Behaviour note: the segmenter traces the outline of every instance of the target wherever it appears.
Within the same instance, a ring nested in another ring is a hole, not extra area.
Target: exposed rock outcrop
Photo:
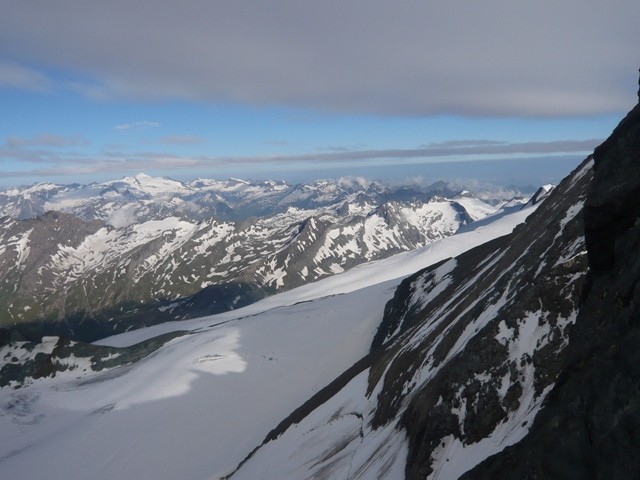
[[[529,435],[520,443],[491,458],[463,477],[467,479],[621,479],[640,478],[640,302],[640,135],[640,105],[637,105],[594,153],[595,173],[585,206],[585,228],[590,270],[588,283],[575,326],[571,333],[567,361],[545,407],[536,419]]]
[[[582,206],[591,177],[592,161],[588,158],[513,234],[473,249],[446,263],[407,279],[409,295],[401,295],[388,304],[382,329],[395,333],[387,334],[389,360],[373,368],[369,384],[383,383],[372,425],[379,428],[398,417],[409,441],[406,475],[408,479],[437,478],[444,479],[461,471],[446,464],[456,462],[455,451],[467,451],[470,457],[494,453],[525,434],[533,417],[558,376],[565,354],[568,334],[576,316],[587,269],[583,231]],[[400,308],[393,307],[399,300]]]

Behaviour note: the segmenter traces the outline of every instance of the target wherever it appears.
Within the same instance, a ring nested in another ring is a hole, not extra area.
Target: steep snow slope
[[[33,480],[54,478],[79,479],[147,478],[155,480],[213,478],[230,473],[237,464],[258,445],[274,425],[367,353],[382,317],[384,306],[403,276],[509,232],[535,208],[499,218],[495,223],[439,241],[419,250],[355,268],[350,271],[270,298],[236,311],[196,320],[158,325],[103,340],[102,344],[125,346],[171,331],[185,330],[190,333],[173,339],[141,361],[94,373],[89,358],[65,357],[65,371],[51,377],[28,381],[17,391],[9,387],[0,388],[0,478]],[[8,365],[17,360],[19,345],[2,347],[0,358]],[[50,347],[41,353],[56,356]],[[53,365],[63,360],[52,358]]]

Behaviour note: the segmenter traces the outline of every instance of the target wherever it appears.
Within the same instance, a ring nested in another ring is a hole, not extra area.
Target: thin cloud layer
[[[156,128],[161,126],[161,124],[157,122],[147,121],[141,121],[139,122],[127,123],[123,124],[119,124],[113,127],[116,130],[139,130],[151,128]]]
[[[475,156],[491,156],[498,157],[508,155],[516,156],[521,155],[549,155],[573,153],[583,153],[592,151],[595,146],[602,142],[602,139],[591,139],[587,140],[575,140],[540,142],[529,142],[509,143],[497,141],[458,141],[438,143],[420,148],[412,149],[347,150],[324,153],[308,153],[297,155],[278,155],[266,156],[218,158],[217,161],[225,161],[233,164],[242,163],[252,164],[267,161],[274,163],[302,163],[313,162],[317,163],[336,162],[363,162],[382,159],[391,160],[416,159],[449,159],[453,157],[468,158]]]
[[[24,90],[38,92],[48,92],[52,87],[50,80],[44,75],[35,70],[13,63],[0,61],[0,88],[6,88]]]
[[[30,137],[7,137],[4,143],[4,146],[11,149],[29,147],[58,147],[62,148],[66,147],[85,146],[89,144],[88,140],[79,136],[65,136],[54,134],[41,134]]]
[[[204,139],[198,136],[192,135],[168,135],[160,138],[155,142],[159,144],[176,145],[193,145],[200,144],[204,143]]]
[[[303,2],[297,1],[150,0],[95,2],[67,0],[43,3],[0,0],[0,58],[16,59],[43,67],[41,72],[13,70],[3,76],[0,63],[0,82],[33,90],[56,80],[47,67],[80,73],[83,80],[57,82],[93,98],[184,99],[245,103],[252,105],[285,105],[338,112],[389,115],[424,115],[439,114],[515,116],[565,116],[624,112],[635,95],[638,57],[640,4],[637,0],[581,0],[522,2],[495,0],[458,2],[437,0],[392,2],[377,0]]]
[[[40,165],[35,168],[0,172],[0,178],[35,176],[86,175],[90,174],[129,171],[153,171],[171,169],[190,169],[202,167],[257,166],[268,164],[290,165],[294,168],[306,165],[317,165],[338,164],[355,166],[377,161],[389,164],[410,161],[434,162],[451,160],[466,161],[476,158],[498,158],[543,155],[582,154],[593,150],[594,146],[600,143],[601,139],[578,141],[569,140],[565,141],[509,143],[489,140],[484,141],[466,140],[439,143],[413,149],[350,150],[292,155],[213,157],[209,156],[184,156],[166,152],[136,152],[112,151],[96,156],[90,156],[77,151],[64,152],[31,147],[40,146],[34,142],[17,143],[8,139],[0,150],[0,161],[19,161]]]

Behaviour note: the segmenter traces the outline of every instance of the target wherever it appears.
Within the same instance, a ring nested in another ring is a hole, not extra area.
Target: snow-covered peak
[[[5,195],[10,197],[22,195],[25,195],[42,192],[49,192],[57,190],[63,188],[62,186],[51,183],[37,183],[25,188],[19,188],[13,187],[1,192],[0,191],[0,195]]]
[[[437,197],[437,201],[444,199],[465,199],[459,203],[468,209],[471,218],[479,218],[490,210],[486,205],[497,205],[504,194],[498,193],[492,198],[489,189],[483,192],[483,202],[478,201],[479,196],[442,182],[426,187],[415,185],[391,186],[358,178],[342,178],[334,180],[321,180],[310,183],[289,184],[285,181],[264,180],[254,181],[237,178],[221,180],[203,178],[185,183],[163,177],[155,177],[141,172],[134,176],[86,185],[61,186],[50,184],[38,184],[30,187],[12,189],[0,194],[0,215],[7,215],[17,218],[32,218],[50,210],[74,214],[85,220],[115,221],[119,225],[133,221],[145,221],[173,215],[185,215],[196,221],[212,217],[222,220],[244,220],[251,217],[265,217],[280,213],[289,206],[305,209],[326,208],[335,210],[346,204],[342,211],[354,210],[348,205],[381,205],[388,202],[419,205]]]
[[[140,173],[133,177],[125,177],[120,181],[110,182],[106,182],[102,185],[126,186],[134,190],[151,195],[160,195],[164,196],[181,193],[187,193],[191,190],[181,182],[170,179],[166,177],[153,177],[143,173]]]
[[[539,188],[534,194],[527,204],[534,205],[544,200],[555,187],[555,186],[550,184],[546,184]]]

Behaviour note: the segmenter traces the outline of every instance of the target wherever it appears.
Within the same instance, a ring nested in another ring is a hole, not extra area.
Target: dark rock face
[[[640,148],[640,108],[636,107],[626,117],[603,144],[596,148],[594,155],[596,176],[585,207],[585,231],[589,253],[589,262],[592,269],[605,272],[615,266],[615,241],[620,234],[633,226],[640,214],[640,178],[638,171]]]
[[[590,271],[588,282],[575,326],[571,333],[567,359],[557,383],[528,435],[519,443],[486,461],[465,475],[464,479],[619,479],[640,478],[640,339],[640,157],[640,104],[626,117],[603,144],[594,151],[595,172],[585,205],[585,229]]]

